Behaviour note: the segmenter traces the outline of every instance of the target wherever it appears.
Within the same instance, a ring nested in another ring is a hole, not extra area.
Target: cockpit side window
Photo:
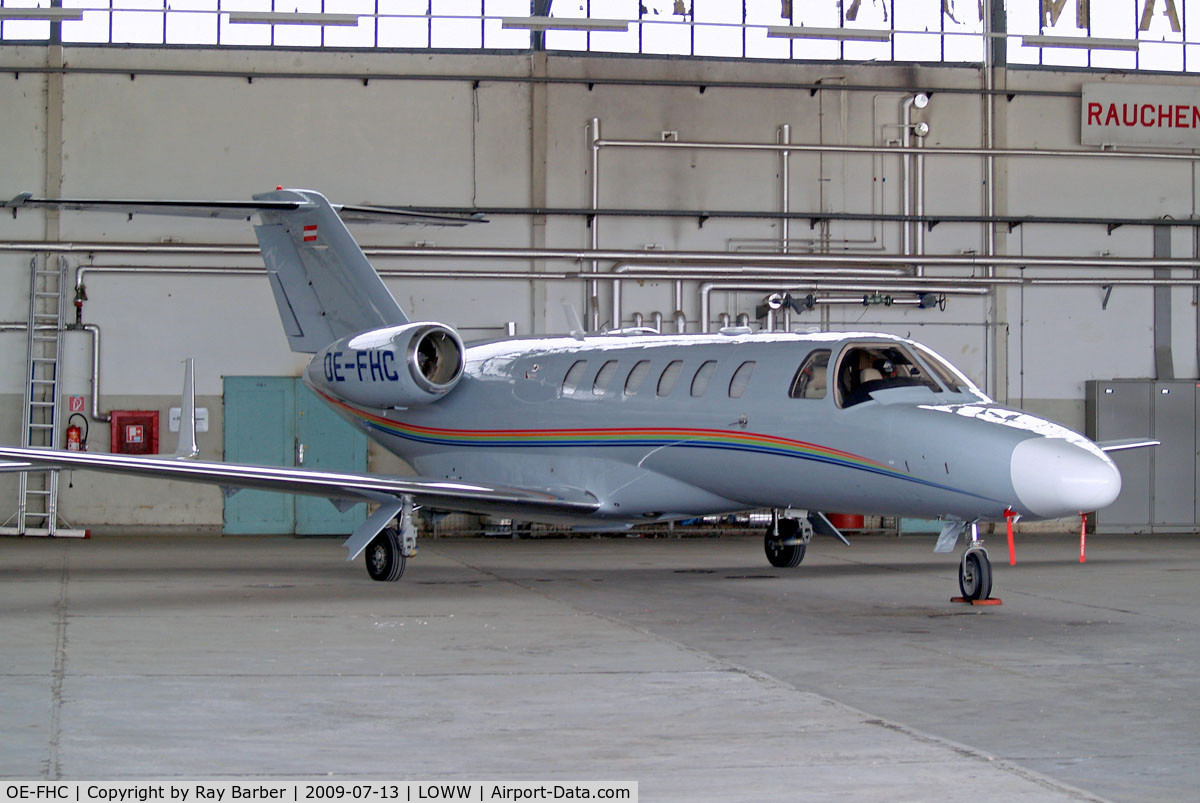
[[[789,389],[789,398],[820,399],[825,398],[827,393],[827,379],[828,365],[831,354],[829,349],[820,349],[810,353],[795,374]]]
[[[935,392],[943,392],[941,388],[902,345],[891,343],[855,343],[848,346],[843,352],[838,364],[836,390],[838,407],[848,407],[870,400],[872,392],[901,387],[925,387]]]

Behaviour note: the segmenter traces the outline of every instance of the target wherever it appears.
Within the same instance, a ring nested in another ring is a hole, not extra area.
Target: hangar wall
[[[982,146],[984,110],[980,71],[969,67],[743,63],[589,57],[72,47],[62,54],[65,70],[45,72],[53,47],[0,46],[0,126],[7,149],[0,173],[7,191],[66,197],[239,199],[278,185],[316,188],[337,201],[441,207],[587,208],[591,200],[590,120],[598,118],[604,139],[659,141],[670,131],[684,141],[770,143],[787,123],[793,144],[887,145],[898,140],[902,98],[919,88],[932,94],[929,106],[912,114],[930,125],[927,148]],[[879,329],[923,340],[950,358],[992,395],[1082,430],[1086,379],[1154,376],[1152,289],[1117,286],[1106,303],[1100,286],[1000,288],[993,296],[951,296],[944,310],[830,305],[791,321],[796,328]],[[168,408],[180,382],[182,358],[197,358],[197,392],[214,414],[214,429],[200,437],[204,457],[220,458],[220,395],[222,375],[297,375],[306,359],[287,350],[267,285],[261,276],[208,276],[88,273],[84,320],[102,328],[102,408]],[[1002,157],[996,161],[996,215],[1196,219],[1196,162]],[[604,148],[599,157],[600,208],[771,211],[781,209],[781,156],[770,152]],[[578,281],[387,280],[409,315],[449,320],[470,339],[496,336],[512,320],[520,331],[567,331],[561,302],[585,305],[585,285]],[[61,493],[62,514],[74,524],[221,524],[221,497],[216,489],[76,475]],[[144,216],[25,212],[0,218],[0,241],[253,244],[249,224]],[[1013,70],[1001,75],[996,105],[997,148],[1079,149],[1079,88],[1095,74]],[[900,213],[900,157],[796,152],[789,157],[789,208],[793,211]],[[601,248],[712,251],[775,247],[781,236],[780,220],[645,216],[598,218]],[[354,230],[362,244],[587,248],[593,236],[584,215],[495,215],[487,225],[459,229],[370,226]],[[1045,225],[997,226],[997,254],[1151,257],[1154,230],[1145,226]],[[792,221],[789,236],[793,251],[898,254],[901,228],[892,221]],[[925,160],[927,214],[984,214],[984,159],[930,154]],[[103,253],[84,250],[64,254],[70,277],[79,266],[261,266],[257,257],[238,254]],[[17,443],[24,369],[23,334],[0,331],[0,439]],[[1195,291],[1181,286],[1171,291],[1174,371],[1179,378],[1198,374]],[[3,321],[25,321],[31,248],[0,251]],[[379,268],[578,270],[578,263],[378,258]],[[925,232],[926,253],[957,255],[983,252],[984,225],[945,222]],[[672,281],[624,282],[623,319],[675,309]],[[91,345],[83,333],[68,333],[63,393],[90,396]],[[750,312],[766,293],[714,293],[712,314]],[[1095,276],[1095,271],[1014,267],[999,276]],[[698,282],[686,282],[682,299],[691,332],[699,328]],[[1172,230],[1173,255],[1196,257],[1195,228]],[[1111,75],[1103,80],[1159,84],[1186,83],[1186,76]],[[15,481],[0,476],[0,500],[16,500]],[[107,449],[106,426],[94,423],[92,448]],[[373,469],[402,470],[393,459],[372,453]],[[149,498],[175,500],[169,509],[141,504]],[[967,273],[928,268],[929,276]]]

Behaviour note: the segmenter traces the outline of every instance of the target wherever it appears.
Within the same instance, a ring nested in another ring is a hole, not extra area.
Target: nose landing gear
[[[973,522],[970,525],[970,541],[961,558],[959,569],[959,585],[962,596],[953,600],[979,605],[999,605],[1002,601],[991,597],[992,585],[992,567],[987,553],[979,536],[977,523]]]
[[[992,586],[992,573],[990,561],[986,552],[982,547],[972,547],[964,552],[959,566],[959,584],[963,599],[972,602],[989,599]]]

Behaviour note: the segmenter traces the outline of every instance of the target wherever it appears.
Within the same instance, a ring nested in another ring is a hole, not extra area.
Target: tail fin
[[[256,201],[278,201],[299,202],[299,208],[260,210],[263,223],[255,228],[281,319],[292,350],[296,352],[315,353],[338,339],[367,330],[408,323],[407,317],[368,261],[340,218],[322,194],[306,190],[280,190],[253,196]]]

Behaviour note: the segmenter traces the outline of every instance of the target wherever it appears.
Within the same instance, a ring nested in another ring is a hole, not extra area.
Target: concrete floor
[[[637,780],[643,800],[932,799],[1192,800],[1200,783],[1199,538],[1190,537],[1092,537],[1087,565],[1079,566],[1077,539],[1039,535],[1018,541],[1019,565],[1008,567],[1002,543],[992,543],[1000,608],[954,606],[956,558],[931,554],[932,537],[860,537],[850,549],[818,537],[801,568],[777,571],[766,564],[759,539],[426,540],[400,584],[373,584],[331,539],[110,537],[85,540],[0,539],[0,777],[65,780],[338,776],[401,780]]]

